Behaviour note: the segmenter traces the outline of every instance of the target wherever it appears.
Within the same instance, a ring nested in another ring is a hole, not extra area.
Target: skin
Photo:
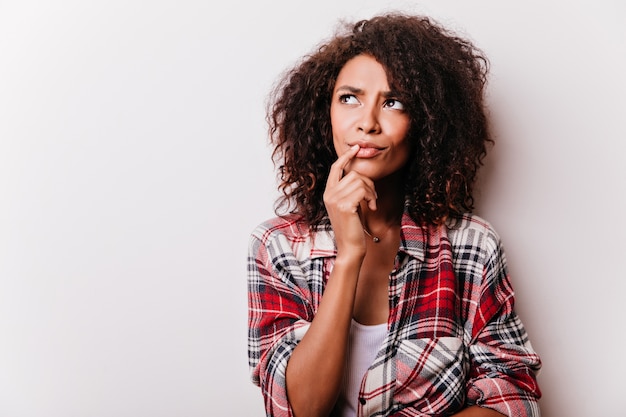
[[[333,228],[339,227],[338,257],[363,258],[357,283],[353,312],[354,319],[365,325],[386,323],[388,318],[388,278],[393,266],[400,240],[400,220],[403,208],[403,193],[398,174],[408,160],[410,149],[406,136],[410,126],[410,120],[401,102],[396,99],[388,84],[384,68],[372,56],[362,55],[348,61],[338,76],[332,99],[330,113],[334,146],[338,155],[348,157],[344,166],[341,156],[331,184],[327,183],[325,202]],[[381,243],[375,244],[363,233],[364,226],[371,234],[381,238]],[[355,155],[351,156],[355,146],[359,147]],[[343,228],[348,231],[344,242]]]
[[[403,209],[403,190],[399,175],[409,156],[410,146],[406,138],[410,125],[409,118],[389,87],[384,68],[372,56],[360,55],[345,63],[337,78],[330,111],[334,145],[338,158],[331,167],[324,195],[324,201],[335,235],[337,247],[337,257],[317,313],[304,337],[295,349],[287,365],[286,378],[289,401],[297,417],[328,416],[337,400],[343,377],[352,318],[365,325],[384,323],[388,321],[388,280],[400,242],[400,221]],[[474,405],[455,415],[461,417],[496,417],[502,414]],[[378,244],[364,233],[364,226],[371,234],[382,238]]]

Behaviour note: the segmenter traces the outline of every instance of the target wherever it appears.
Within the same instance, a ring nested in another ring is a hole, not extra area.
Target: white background
[[[497,142],[481,175],[477,212],[492,222],[504,240],[520,314],[545,365],[539,378],[545,395],[541,402],[544,417],[624,415],[625,244],[626,172],[623,144],[626,139],[626,50],[625,13],[622,1],[453,1],[391,2],[358,0],[301,2],[259,1],[213,3],[198,0],[0,1],[0,417],[263,416],[261,392],[249,382],[247,365],[245,258],[251,228],[272,215],[275,185],[264,119],[265,97],[279,74],[331,32],[338,18],[362,18],[390,8],[429,14],[473,40],[491,57],[492,73],[488,96]]]

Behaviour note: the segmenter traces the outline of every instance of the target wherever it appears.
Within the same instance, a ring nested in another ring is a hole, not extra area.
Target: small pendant
[[[375,236],[372,239],[374,243],[378,243],[380,242],[380,238]]]

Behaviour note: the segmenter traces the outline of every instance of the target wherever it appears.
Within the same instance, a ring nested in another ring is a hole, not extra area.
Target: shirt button
[[[361,398],[360,396],[359,401],[361,405],[365,405],[366,403],[366,399],[362,397]]]

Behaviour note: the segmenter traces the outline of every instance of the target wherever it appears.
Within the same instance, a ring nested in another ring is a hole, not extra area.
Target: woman
[[[541,364],[513,307],[513,294],[499,237],[487,222],[471,214],[473,182],[490,141],[483,103],[488,61],[473,45],[425,17],[388,13],[348,27],[303,59],[277,86],[268,114],[275,161],[280,165],[281,215],[258,226],[251,236],[248,269],[249,301],[249,359],[253,381],[261,387],[268,416],[538,416],[540,391],[535,378]]]

